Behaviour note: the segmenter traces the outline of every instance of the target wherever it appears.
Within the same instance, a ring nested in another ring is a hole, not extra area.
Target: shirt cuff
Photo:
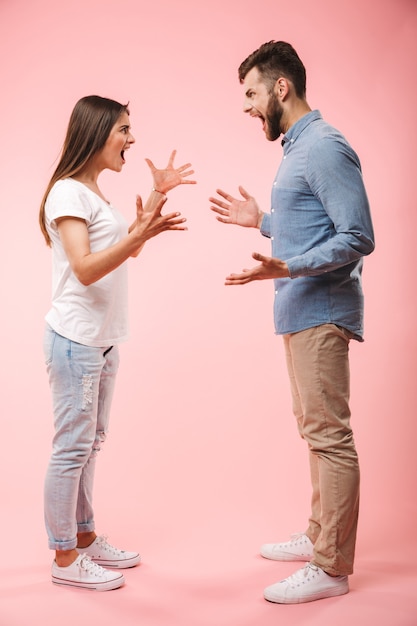
[[[308,276],[309,274],[308,269],[305,264],[305,262],[302,255],[300,255],[287,260],[286,261],[290,278],[294,279],[303,276]]]
[[[270,222],[271,218],[270,214],[265,213],[262,220],[261,224],[260,231],[263,236],[271,238],[270,237],[270,231],[271,233],[270,226]]]

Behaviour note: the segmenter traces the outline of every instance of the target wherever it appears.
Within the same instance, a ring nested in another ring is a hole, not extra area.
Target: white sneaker
[[[305,567],[299,570],[287,578],[275,584],[268,587],[264,590],[264,596],[266,600],[277,603],[290,604],[303,603],[325,598],[341,595],[348,593],[349,589],[347,576],[330,576],[312,563],[308,563]]]
[[[105,591],[115,589],[122,586],[125,581],[122,574],[111,572],[92,562],[90,558],[86,555],[79,555],[75,561],[69,567],[59,567],[55,560],[52,565],[52,583],[78,587],[100,591]]]
[[[290,541],[282,543],[268,544],[262,545],[260,553],[264,558],[282,561],[309,561],[313,556],[313,552],[314,546],[308,537],[302,533],[292,534]]]
[[[119,550],[107,542],[107,538],[104,536],[98,536],[91,545],[86,548],[77,548],[78,553],[88,555],[93,562],[105,567],[118,568],[127,568],[132,567],[140,563],[141,557],[137,552],[130,552]]]

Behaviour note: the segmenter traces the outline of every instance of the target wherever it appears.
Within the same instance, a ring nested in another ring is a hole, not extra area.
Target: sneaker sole
[[[82,588],[94,591],[107,591],[115,589],[125,585],[125,579],[121,574],[119,578],[109,581],[105,581],[102,583],[92,583],[80,582],[59,578],[52,575],[52,581],[54,584]]]
[[[93,562],[101,566],[106,568],[119,569],[124,569],[133,567],[141,563],[141,557],[139,556],[128,560],[116,561],[102,559],[98,558],[90,557]]]
[[[308,596],[290,597],[285,597],[278,599],[273,597],[272,594],[268,598],[268,594],[264,594],[265,599],[270,602],[282,604],[293,604],[304,603],[326,598],[335,597],[349,593],[349,586],[341,588],[336,588],[324,590]]]
[[[288,553],[282,553],[278,555],[272,555],[269,553],[262,551],[260,553],[262,557],[270,560],[283,561],[287,562],[292,561],[298,561],[309,562],[313,558],[313,554],[309,555],[295,555]]]

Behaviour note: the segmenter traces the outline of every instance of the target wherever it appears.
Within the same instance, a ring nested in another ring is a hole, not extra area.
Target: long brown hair
[[[39,219],[40,227],[48,246],[52,244],[45,223],[45,203],[51,189],[57,181],[75,175],[80,172],[89,160],[102,149],[114,125],[124,111],[129,114],[128,105],[123,105],[113,100],[94,95],[82,98],[76,103],[70,118],[59,162],[45,192],[40,206]]]

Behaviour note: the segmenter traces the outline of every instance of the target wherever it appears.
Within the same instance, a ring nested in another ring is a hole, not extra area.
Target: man
[[[239,79],[245,90],[244,111],[252,117],[260,118],[267,140],[274,141],[282,135],[283,158],[272,186],[271,213],[263,213],[252,196],[240,186],[241,200],[217,189],[219,197],[209,198],[218,220],[224,223],[259,228],[261,233],[271,239],[273,256],[251,255],[260,264],[239,274],[229,274],[225,285],[243,285],[255,280],[274,279],[275,289],[274,314],[276,333],[283,336],[294,409],[300,435],[308,445],[312,487],[311,515],[305,533],[294,535],[288,542],[262,545],[262,557],[285,561],[307,561],[306,565],[284,580],[266,588],[264,594],[267,600],[279,603],[302,603],[349,592],[348,577],[353,571],[359,500],[359,465],[350,423],[348,346],[351,339],[363,341],[363,297],[361,283],[363,257],[374,250],[373,228],[358,157],[341,134],[325,122],[317,110],[311,110],[306,99],[306,70],[294,48],[289,43],[272,41],[263,45],[246,59],[239,68]]]

